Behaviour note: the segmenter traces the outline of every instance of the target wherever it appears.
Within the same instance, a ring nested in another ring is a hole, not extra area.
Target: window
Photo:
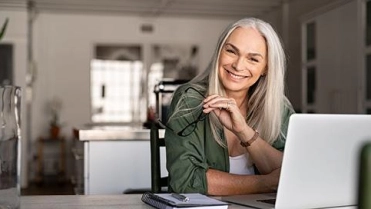
[[[313,104],[315,103],[315,99],[316,75],[316,71],[315,67],[308,67],[307,70],[307,103],[309,104]]]
[[[97,55],[98,59],[93,59],[91,62],[91,95],[92,117],[92,122],[99,123],[130,123],[142,121],[145,116],[145,111],[139,111],[143,108],[145,108],[145,104],[141,98],[146,95],[141,95],[142,89],[141,80],[143,73],[143,64],[140,58],[140,47],[101,47],[101,46],[97,48]]]
[[[317,77],[316,73],[317,69],[317,64],[316,57],[317,59],[316,49],[317,51],[316,42],[316,24],[314,21],[310,21],[303,24],[302,31],[303,31],[302,44],[303,49],[302,58],[302,90],[303,94],[302,99],[302,112],[307,113],[316,113],[316,85]]]
[[[184,79],[188,80],[194,77],[197,71],[198,65],[198,47],[194,45],[147,44],[141,45],[99,45],[95,47],[95,56],[91,63],[91,106],[92,108],[91,119],[93,123],[114,124],[123,124],[134,125],[141,124],[146,121],[148,108],[152,108],[154,111],[158,108],[154,91],[154,86],[162,80]],[[149,52],[145,60],[142,58],[143,51]]]
[[[313,22],[307,24],[306,32],[306,42],[307,48],[306,46],[307,61],[310,61],[315,59],[316,57],[316,50],[315,46],[316,38],[315,33],[316,35],[316,30],[315,23]]]
[[[367,1],[366,4],[366,32],[365,30],[366,34],[365,33],[366,40],[365,40],[366,42],[366,46],[370,46],[371,44],[371,1]]]

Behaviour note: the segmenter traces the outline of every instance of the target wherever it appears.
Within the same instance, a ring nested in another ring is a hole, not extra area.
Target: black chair
[[[168,177],[161,177],[161,168],[160,151],[160,147],[165,147],[165,141],[163,137],[160,138],[159,135],[160,126],[156,123],[152,123],[150,131],[150,139],[151,161],[151,190],[154,194],[155,193],[167,192],[168,181]]]

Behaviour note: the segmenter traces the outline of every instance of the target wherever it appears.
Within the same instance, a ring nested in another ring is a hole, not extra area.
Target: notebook
[[[280,209],[301,208],[322,208],[329,207],[350,206],[350,208],[357,208],[351,206],[357,204],[357,197],[358,159],[360,146],[371,138],[371,115],[331,114],[294,114],[290,118],[278,189],[276,194],[265,194],[251,195],[229,196],[221,199],[225,201],[260,208],[276,208]]]
[[[187,197],[187,201],[180,200],[180,199],[175,197],[170,193],[153,193],[147,192],[142,195],[141,200],[147,204],[160,209],[174,209],[178,208],[187,209],[193,208],[200,209],[228,209],[228,203],[197,193],[180,194]]]

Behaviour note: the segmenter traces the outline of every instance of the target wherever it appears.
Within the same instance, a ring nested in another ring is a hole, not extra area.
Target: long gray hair
[[[284,83],[286,64],[285,54],[278,36],[270,24],[256,18],[244,18],[234,23],[227,27],[220,37],[215,51],[211,61],[207,69],[189,82],[200,91],[206,92],[206,95],[217,94],[223,96],[227,96],[219,78],[218,62],[221,50],[230,34],[238,27],[247,27],[256,29],[264,38],[266,42],[268,59],[267,62],[267,72],[265,76],[260,77],[258,81],[249,89],[246,122],[250,127],[259,131],[261,137],[268,143],[273,144],[281,133],[282,115],[285,105],[288,101],[284,93]],[[223,127],[214,113],[211,113],[209,117],[212,132],[215,139],[221,145],[225,146],[225,144],[221,139],[219,134]]]

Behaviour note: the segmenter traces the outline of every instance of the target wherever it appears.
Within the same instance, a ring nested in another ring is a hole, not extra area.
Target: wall
[[[357,65],[358,61],[358,52],[357,38],[359,33],[357,22],[357,1],[350,1],[350,2],[318,16],[315,19],[317,27],[317,70],[317,88],[316,97],[317,112],[322,113],[339,113],[356,114],[358,110],[357,107],[360,85],[364,79],[359,76],[360,69]]]
[[[286,45],[288,61],[287,83],[288,95],[290,100],[294,106],[295,109],[300,111],[301,107],[301,21],[304,16],[326,6],[340,2],[345,2],[348,0],[313,0],[309,1],[303,0],[294,0],[289,2],[288,9],[288,23],[287,27],[288,41]]]

